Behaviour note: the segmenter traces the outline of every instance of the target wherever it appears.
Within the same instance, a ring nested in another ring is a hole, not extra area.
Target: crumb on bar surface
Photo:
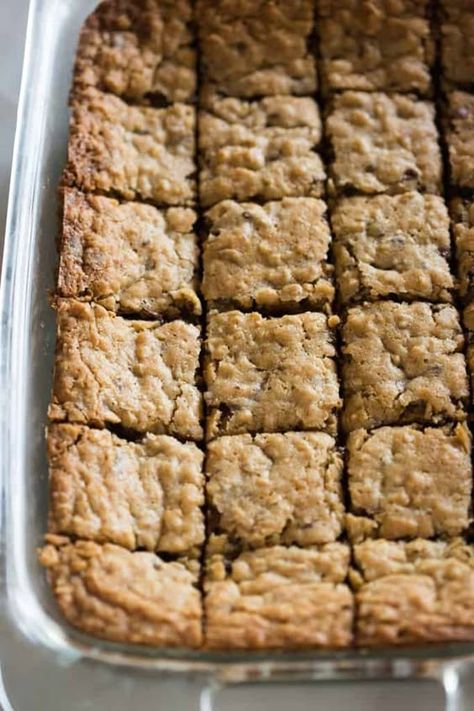
[[[138,548],[183,555],[197,555],[204,540],[204,518],[201,508],[204,504],[203,452],[192,442],[182,443],[170,436],[148,434],[141,442],[129,442],[105,430],[95,430],[81,425],[61,424],[49,426],[47,437],[50,480],[50,501],[49,532],[102,543],[113,543],[131,550]]]
[[[244,314],[235,310],[223,313],[210,312],[208,323],[204,371],[207,387],[205,396],[208,408],[207,439],[220,435],[314,429],[334,433],[336,428],[336,416],[341,404],[335,362],[335,349],[326,316],[320,313],[306,313],[266,319],[256,312]]]
[[[196,12],[200,42],[202,68],[204,81],[211,84],[223,95],[246,98],[283,94],[312,94],[316,91],[317,78],[314,54],[309,45],[314,23],[314,9],[312,0],[276,0],[272,2],[265,0],[241,0],[238,4],[231,0],[198,0]]]
[[[81,31],[74,70],[74,88],[93,87],[134,100],[145,100],[190,101],[195,95],[197,78],[195,40],[192,29],[192,4],[190,0],[107,0],[101,3],[87,19]]]
[[[200,315],[202,308],[197,294],[199,251],[194,226],[197,216],[193,209],[177,207],[160,210],[150,205],[130,202],[122,203],[110,198],[82,193],[67,187],[64,191],[63,218],[58,283],[58,291],[61,296],[92,300],[115,312],[160,317],[177,317],[182,313],[186,315]]]
[[[431,36],[428,15],[428,0],[403,0],[399,3],[388,0],[320,0],[318,4],[318,32],[320,40],[320,64],[323,86],[330,90],[354,90],[371,91],[375,90],[428,93],[431,87],[430,70],[434,57],[434,44]]]
[[[345,582],[349,561],[349,547],[337,542],[309,549],[277,546],[244,552],[229,560],[224,551],[220,552],[211,542],[206,562],[204,586],[205,644],[208,648],[244,649],[348,647],[352,640],[353,596]]]
[[[377,540],[366,541],[353,547],[358,570],[351,579],[358,590],[355,595],[356,609],[356,642],[361,646],[399,645],[424,642],[474,640],[474,546],[465,544],[460,538],[450,542],[418,539],[408,542]]]
[[[65,184],[77,187],[86,192],[110,193],[128,200],[139,199],[162,205],[189,205],[195,202],[195,108],[178,102],[166,108],[155,108],[129,105],[116,96],[89,88],[73,95],[68,160],[64,175]]]
[[[254,199],[273,200],[285,197],[321,197],[325,175],[321,158],[315,150],[321,139],[321,123],[318,106],[313,98],[283,96],[267,97],[257,101],[245,101],[234,98],[220,99],[213,95],[203,98],[199,115],[200,191],[201,204],[206,207],[225,199],[241,201]]]
[[[90,541],[71,542],[68,538],[49,534],[46,538],[47,544],[40,552],[40,562],[47,568],[50,584],[63,615],[71,625],[88,634],[113,641],[157,646],[186,647],[200,647],[202,640],[202,620],[201,595],[197,587],[200,564],[183,558],[172,562],[165,562],[153,553],[137,551],[131,552],[122,547],[111,544],[100,545]]]
[[[294,309],[301,305],[311,308],[318,308],[331,303],[335,294],[331,278],[332,268],[328,263],[328,251],[331,238],[326,216],[326,206],[321,200],[313,198],[285,198],[281,201],[262,204],[238,202],[227,200],[217,204],[204,215],[209,229],[203,248],[203,295],[210,306],[231,304],[243,308],[259,307],[270,310],[281,308]]]
[[[450,245],[449,218],[445,202],[438,196],[409,192],[399,195],[380,195],[368,197],[362,196],[343,198],[335,205],[331,215],[331,223],[334,235],[333,250],[339,298],[342,303],[377,300],[386,297],[394,296],[408,300],[423,299],[434,301],[451,301],[454,281],[449,268]]]
[[[196,326],[177,320],[162,325],[152,321],[127,320],[115,315],[98,305],[60,298],[57,303],[58,331],[56,361],[52,403],[48,412],[52,421],[65,421],[102,427],[108,424],[117,424],[128,430],[161,434],[172,434],[191,439],[200,439],[202,435],[201,420],[201,395],[197,385],[200,345],[200,331]]]
[[[333,437],[324,433],[310,432],[289,432],[269,434],[225,436],[210,442],[207,448],[206,467],[208,503],[211,509],[211,529],[223,532],[246,547],[254,548],[278,544],[308,546],[335,541],[342,531],[344,508],[341,482],[343,462]]]
[[[461,189],[474,189],[474,95],[460,91],[454,91],[448,95],[446,138],[449,153],[450,173],[451,183]]]
[[[348,459],[348,484],[352,511],[358,516],[367,517],[367,523],[377,537],[392,539],[441,536],[453,537],[461,534],[469,525],[471,508],[472,468],[470,456],[471,446],[471,436],[467,424],[459,424],[440,428],[412,426],[384,427],[370,431],[360,429],[350,433],[347,443]]]
[[[463,354],[464,340],[457,311],[452,305],[434,305],[423,301],[407,304],[386,301],[350,308],[343,327],[342,368],[342,385],[345,396],[342,420],[345,431],[391,424],[408,424],[414,422],[431,424],[454,420],[463,420],[466,416],[464,408],[468,398],[468,388],[465,359]]]
[[[444,79],[452,85],[473,87],[474,83],[474,6],[471,0],[441,0],[441,24],[440,28],[441,38],[441,55],[443,75]]]
[[[334,157],[329,169],[330,176],[328,189],[335,193],[354,192],[366,194],[385,193],[392,194],[416,190],[436,194],[440,193],[442,167],[433,104],[400,94],[391,94],[348,91],[333,97],[326,124],[326,131]]]

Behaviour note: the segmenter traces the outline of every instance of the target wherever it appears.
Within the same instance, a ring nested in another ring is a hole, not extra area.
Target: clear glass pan
[[[44,421],[50,390],[54,343],[54,316],[48,305],[47,290],[52,288],[56,254],[56,190],[65,157],[67,138],[67,102],[74,51],[80,24],[96,3],[92,0],[31,0],[15,149],[1,288],[1,348],[0,357],[2,506],[0,513],[3,558],[1,584],[3,625],[0,629],[0,647],[5,660],[7,636],[3,629],[22,636],[32,648],[50,651],[65,666],[93,661],[138,670],[157,670],[198,675],[201,709],[211,709],[210,690],[217,684],[250,681],[312,681],[319,680],[430,677],[443,681],[450,710],[468,708],[469,701],[463,689],[474,668],[474,643],[409,649],[300,654],[219,654],[139,648],[103,643],[68,628],[58,614],[36,557],[36,546],[41,544],[46,522],[47,498],[47,471],[44,456]]]

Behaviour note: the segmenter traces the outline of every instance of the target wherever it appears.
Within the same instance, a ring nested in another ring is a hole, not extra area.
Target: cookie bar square
[[[370,431],[360,429],[350,433],[347,443],[348,455],[348,482],[352,511],[358,516],[367,517],[366,523],[372,534],[387,539],[416,538],[430,538],[436,536],[454,537],[461,534],[468,526],[470,521],[472,478],[471,451],[471,437],[467,425],[460,424],[436,428],[431,427],[407,426],[384,427]]]
[[[274,318],[266,318],[255,312],[247,314],[236,311],[222,313],[211,312],[208,324],[205,357],[206,401],[208,406],[207,435],[209,439],[219,435],[316,429],[334,433],[336,428],[336,416],[341,404],[335,362],[335,349],[327,317],[320,313],[305,313]]]
[[[459,290],[461,298],[466,307],[464,311],[464,321],[466,326],[470,331],[474,331],[474,201],[469,199],[455,198],[450,202],[450,211],[456,250],[459,284]]]
[[[61,296],[95,301],[111,311],[129,314],[174,318],[182,314],[191,316],[200,314],[202,310],[197,292],[199,253],[194,226],[197,216],[193,209],[176,207],[160,210],[152,206],[133,202],[122,203],[110,198],[82,193],[74,189],[64,189],[62,236],[58,282],[58,291]]]
[[[342,457],[336,446],[334,438],[324,433],[308,432],[289,432],[282,434],[269,434],[224,436],[209,443],[206,457],[207,496],[211,512],[212,530],[224,533],[243,546],[254,548],[278,544],[308,546],[335,541],[342,531],[344,511],[341,481],[343,465]]]
[[[449,84],[472,88],[474,84],[474,6],[471,0],[441,0],[440,4],[441,8],[441,54],[443,77]]]
[[[449,93],[448,100],[446,127],[446,140],[449,154],[450,172],[450,178],[452,185],[462,189],[474,189],[474,95],[459,91]]]
[[[82,632],[111,641],[158,646],[183,647],[199,647],[202,641],[202,620],[201,595],[198,589],[199,562],[183,558],[167,563],[151,552],[131,551],[112,544],[100,545],[91,541],[72,542],[66,537],[49,535],[45,546],[40,553],[40,562],[47,568],[49,581],[60,609],[67,621]]]
[[[68,160],[63,180],[67,186],[75,186],[86,192],[110,193],[128,200],[139,199],[162,205],[189,205],[195,202],[195,107],[179,103],[163,108],[130,106],[116,96],[104,93],[92,88],[73,95]]]
[[[371,197],[358,197],[342,198],[335,206],[331,215],[331,222],[334,235],[333,250],[339,297],[343,304],[367,300],[372,301],[387,297],[398,297],[405,300],[424,299],[432,301],[451,301],[454,281],[449,268],[450,246],[449,217],[444,201],[438,196],[410,192],[399,195],[379,195]]]
[[[466,544],[460,539],[449,542],[418,539],[410,542],[378,540],[366,541],[354,547],[355,558],[359,572],[353,576],[353,582],[358,589],[355,595],[356,611],[356,643],[362,646],[400,645],[425,642],[443,642],[474,639],[474,547]]]
[[[199,118],[199,149],[201,162],[200,179],[200,197],[202,206],[208,206],[225,199],[234,199],[240,201],[256,199],[268,201],[288,197],[321,197],[325,175],[321,159],[316,150],[321,138],[321,122],[318,107],[313,98],[281,96],[269,97],[256,101],[245,101],[233,98],[220,99],[213,96],[203,100]]]
[[[299,307],[320,308],[331,303],[335,294],[331,277],[332,269],[327,260],[331,236],[326,218],[326,205],[316,198],[283,198],[282,201],[260,204],[252,203],[239,203],[227,200],[217,204],[204,215],[209,229],[203,249],[203,295],[211,307],[231,305],[246,309],[254,307],[271,310],[280,309],[294,310]]]
[[[424,302],[405,304],[386,301],[350,308],[343,327],[342,370],[343,389],[345,396],[342,420],[346,431],[362,428],[368,429],[389,424],[442,423],[448,420],[462,420],[466,417],[464,408],[468,397],[468,388],[465,359],[462,352],[464,340],[457,311],[452,305],[435,305]]]
[[[305,549],[277,546],[244,552],[231,558],[211,541],[206,562],[204,587],[205,595],[204,604],[206,621],[204,646],[213,649],[327,648],[349,646],[352,640],[353,596],[345,582],[349,561],[349,547],[340,543],[332,543],[319,547]]]
[[[193,20],[191,0],[106,0],[88,17],[81,31],[74,70],[74,85],[76,89],[92,87],[137,101],[188,101],[194,98],[197,78],[195,40],[191,26]]]
[[[330,168],[329,190],[334,193],[354,192],[367,194],[384,193],[393,194],[415,190],[437,194],[441,188],[442,165],[437,132],[434,119],[434,105],[430,102],[418,100],[404,95],[347,91],[339,95],[334,96],[326,124],[326,132],[331,145],[334,158]]]
[[[204,504],[203,453],[194,443],[182,443],[170,436],[148,434],[141,442],[129,442],[105,430],[90,429],[82,425],[61,424],[49,426],[47,435],[50,482],[50,507],[49,532],[102,543],[113,543],[132,550],[137,548],[183,555],[197,555],[204,540],[204,518],[201,508]]]
[[[415,92],[426,95],[431,90],[430,69],[434,56],[434,44],[431,37],[428,15],[428,0],[405,0],[395,3],[389,0],[338,0],[337,4],[330,0],[322,0],[318,3],[321,68],[324,87],[328,90],[343,90]]]
[[[202,435],[201,420],[202,401],[197,382],[200,347],[200,330],[195,326],[178,320],[163,324],[151,321],[127,320],[111,313],[99,305],[60,298],[57,305],[58,330],[53,397],[49,410],[51,420],[93,425],[100,427],[114,423],[128,430],[161,434],[171,434],[190,439],[200,439]]]
[[[315,60],[309,44],[314,28],[314,9],[312,0],[296,0],[290,3],[283,0],[276,0],[270,3],[265,0],[244,0],[238,3],[226,0],[197,0],[197,17],[204,81],[213,85],[221,95],[243,98],[248,98],[282,94],[309,95],[315,92],[317,83]]]

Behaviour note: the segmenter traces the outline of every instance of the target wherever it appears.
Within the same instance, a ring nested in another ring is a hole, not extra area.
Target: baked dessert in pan
[[[62,208],[56,307],[58,328],[55,374],[47,434],[50,475],[50,511],[45,545],[39,554],[61,611],[68,622],[90,635],[118,642],[208,650],[324,649],[474,640],[474,546],[472,542],[472,440],[470,431],[474,370],[473,97],[472,88],[474,6],[466,0],[427,2],[285,0],[104,0],[87,20],[80,35],[72,85],[69,151],[60,193]]]

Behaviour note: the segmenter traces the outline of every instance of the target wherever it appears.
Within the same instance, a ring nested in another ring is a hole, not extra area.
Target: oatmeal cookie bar
[[[316,198],[283,198],[282,201],[259,204],[243,203],[227,200],[217,204],[204,215],[209,229],[203,249],[203,295],[211,307],[231,305],[246,309],[257,307],[270,310],[277,309],[295,310],[299,307],[316,308],[331,304],[334,294],[331,276],[332,267],[327,262],[330,239],[330,233],[326,218],[326,205]]]
[[[383,427],[370,432],[360,429],[350,433],[347,443],[348,457],[348,482],[352,512],[367,519],[359,522],[358,516],[350,519],[350,529],[357,535],[357,530],[366,524],[372,535],[390,539],[443,536],[452,537],[461,534],[469,525],[472,482],[471,449],[471,438],[468,427],[464,424],[438,428],[413,426]]]
[[[58,291],[61,296],[92,300],[115,312],[160,317],[176,318],[182,313],[186,315],[200,315],[202,308],[197,292],[198,284],[197,274],[199,253],[194,226],[197,216],[193,209],[176,207],[160,210],[152,206],[133,202],[121,203],[107,197],[84,194],[74,189],[64,189],[62,236],[58,281]]]
[[[246,98],[283,94],[313,94],[316,89],[317,79],[314,55],[309,46],[309,41],[314,25],[314,10],[312,0],[276,0],[272,2],[265,0],[243,0],[238,3],[231,0],[197,0],[197,16],[202,68],[205,82],[213,85],[223,95]]]
[[[90,424],[101,427],[114,423],[130,430],[178,435],[190,439],[200,439],[202,435],[201,420],[201,396],[196,382],[200,348],[200,331],[196,326],[177,320],[161,325],[151,321],[127,320],[115,315],[98,305],[60,298],[57,303],[58,333],[53,398],[49,411],[50,420]]]
[[[401,645],[412,643],[465,640],[474,640],[474,547],[467,545],[460,539],[449,542],[418,539],[407,543],[382,540],[367,541],[355,546],[354,552],[358,570],[352,577],[356,591],[356,642],[362,646]]]
[[[63,615],[70,624],[88,634],[113,641],[158,646],[199,647],[202,641],[202,620],[201,597],[198,587],[199,562],[182,559],[167,563],[151,552],[131,552],[122,547],[111,544],[100,545],[91,541],[71,542],[67,537],[48,535],[46,545],[40,552],[40,561],[48,570],[48,576],[52,589]]]
[[[196,54],[192,29],[192,4],[190,0],[106,0],[88,17],[81,31],[74,70],[74,86],[76,90],[91,86],[137,101],[189,101],[194,97],[196,88]]]
[[[201,508],[204,504],[203,453],[194,443],[182,443],[170,436],[148,434],[141,442],[129,442],[118,437],[107,430],[95,430],[81,425],[62,424],[49,426],[47,435],[50,482],[50,503],[49,532],[67,535],[100,543],[113,543],[132,550],[138,548],[176,554],[197,555],[204,540],[204,520]]]
[[[456,309],[449,305],[435,305],[424,302],[405,304],[386,301],[350,308],[343,329],[343,349],[342,377],[345,396],[342,420],[346,431],[362,428],[368,429],[386,424],[441,423],[447,420],[463,420],[465,416],[464,406],[468,397],[466,365],[463,353],[464,340]]]
[[[428,0],[404,0],[395,3],[391,0],[339,0],[335,3],[331,0],[320,0],[318,4],[319,18],[318,27],[320,42],[322,80],[326,90],[344,90],[418,92],[426,95],[431,89],[430,69],[434,56],[434,45],[431,37],[428,16]]]
[[[325,174],[321,159],[315,150],[321,139],[321,122],[318,107],[313,98],[280,96],[269,97],[256,101],[244,101],[233,98],[221,99],[212,96],[204,98],[199,116],[199,149],[201,162],[200,181],[200,198],[203,206],[208,206],[225,199],[248,200],[256,198],[260,200],[271,200],[286,197],[319,197],[322,193]]]
[[[443,77],[448,83],[471,88],[474,84],[474,5],[472,0],[440,0],[442,17],[441,26],[441,53],[443,73]]]
[[[214,531],[226,533],[230,538],[244,546],[253,548],[278,544],[308,546],[335,541],[341,533],[344,510],[341,482],[343,462],[333,437],[323,433],[309,432],[290,432],[283,434],[270,434],[225,436],[210,442],[207,449],[206,466],[208,503],[211,508],[211,526]]]
[[[469,331],[474,331],[474,200],[455,198],[450,202],[450,211],[452,219],[454,237],[456,249],[460,296],[466,307],[464,311],[464,322]]]
[[[348,91],[334,97],[326,124],[327,135],[334,155],[330,170],[329,190],[333,192],[357,192],[366,194],[383,193],[393,194],[415,190],[438,194],[441,187],[441,159],[432,103],[397,94],[369,93]]]
[[[218,542],[212,538],[207,555],[204,586],[205,596],[204,602],[206,622],[204,643],[208,648],[251,649],[322,647],[348,647],[352,640],[353,596],[345,582],[349,561],[349,547],[338,542],[307,549],[277,546],[244,552],[229,559],[224,545],[221,551]]]
[[[385,195],[343,198],[335,206],[330,217],[334,236],[333,250],[339,297],[343,304],[396,296],[405,300],[422,299],[433,301],[452,301],[453,279],[449,269],[450,246],[449,217],[444,201],[438,196],[410,192],[394,196]]]
[[[448,145],[451,183],[458,188],[474,189],[474,95],[459,91],[455,91],[448,95],[448,112],[446,124],[446,140]]]
[[[236,310],[224,313],[211,312],[208,324],[204,371],[207,387],[205,396],[208,407],[207,434],[209,440],[218,435],[316,429],[335,433],[337,412],[341,404],[335,362],[335,351],[327,317],[319,313],[306,313],[266,319],[257,313],[244,314]]]
[[[64,183],[88,192],[93,191],[118,195],[128,200],[141,199],[164,205],[189,205],[195,201],[195,110],[192,106],[177,103],[165,108],[140,107],[127,105],[118,97],[90,88],[73,96],[67,164],[64,176]]]

